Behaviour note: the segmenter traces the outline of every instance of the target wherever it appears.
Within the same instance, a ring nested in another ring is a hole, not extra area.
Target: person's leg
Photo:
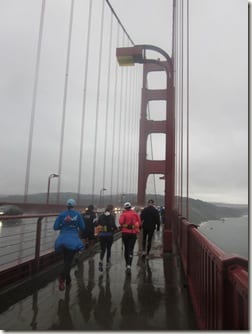
[[[147,254],[148,256],[151,248],[153,235],[154,233],[154,231],[149,231],[148,233],[147,248]]]
[[[63,264],[63,268],[60,274],[59,279],[59,288],[60,290],[64,290],[65,288],[65,281],[68,286],[71,282],[71,280],[70,273],[72,261],[75,253],[75,251],[70,250],[66,248],[64,248],[63,251],[63,259],[64,263]]]
[[[131,234],[129,239],[128,242],[128,252],[129,256],[128,265],[130,265],[131,266],[133,258],[134,247],[136,242],[136,234]]]
[[[107,240],[107,263],[109,266],[110,262],[111,254],[111,250],[113,242],[113,236],[109,236]]]
[[[106,238],[104,237],[100,237],[100,244],[101,250],[100,255],[99,270],[99,271],[103,271],[103,260],[106,250]]]
[[[66,248],[65,255],[65,260],[64,269],[65,275],[66,285],[69,285],[71,283],[71,279],[70,272],[72,263],[75,253],[75,251],[67,249]]]
[[[143,233],[142,246],[143,256],[145,254],[146,246],[147,231],[144,229],[143,228]]]
[[[102,263],[106,250],[106,241],[105,237],[100,237],[100,245],[101,249],[100,256],[100,260]]]
[[[129,257],[128,242],[128,234],[123,234],[122,237],[123,242],[124,246],[124,256],[126,264],[126,266],[128,265],[129,261]]]

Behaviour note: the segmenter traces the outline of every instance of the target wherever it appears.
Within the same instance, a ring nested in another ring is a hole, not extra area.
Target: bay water
[[[249,236],[248,219],[248,215],[240,217],[225,218],[218,220],[213,220],[201,223],[198,228],[199,231],[220,248],[226,252],[234,254],[248,259],[249,251]]]

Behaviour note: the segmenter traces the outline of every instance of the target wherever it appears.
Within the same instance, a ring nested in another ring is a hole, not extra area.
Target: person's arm
[[[53,229],[55,230],[59,230],[61,229],[63,224],[62,222],[63,218],[62,220],[62,214],[60,214],[56,219],[54,223]]]
[[[119,223],[121,227],[124,223],[125,219],[125,218],[124,214],[121,214],[120,218],[119,216]]]
[[[144,208],[140,214],[140,218],[142,222],[144,219],[144,212],[145,214]]]
[[[140,216],[136,213],[135,212],[136,223],[135,223],[138,229],[139,232],[141,228],[141,221]]]
[[[112,225],[113,231],[114,233],[117,229],[115,218],[114,214],[112,217]]]

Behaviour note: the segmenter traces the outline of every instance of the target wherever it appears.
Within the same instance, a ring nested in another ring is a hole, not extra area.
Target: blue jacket
[[[60,230],[60,233],[57,238],[55,242],[55,251],[61,251],[64,247],[71,250],[78,251],[84,249],[84,245],[79,237],[79,229],[83,231],[85,230],[85,222],[78,211],[72,210],[67,210],[59,214],[55,221],[54,226],[54,230]]]

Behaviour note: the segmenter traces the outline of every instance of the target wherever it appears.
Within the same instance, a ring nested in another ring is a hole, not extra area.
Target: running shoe
[[[60,291],[64,291],[65,290],[65,286],[64,279],[60,278],[59,279],[59,289]]]
[[[131,269],[130,265],[127,265],[126,269],[126,273],[129,274],[131,274]]]
[[[99,267],[98,268],[101,273],[103,270],[103,266],[102,262],[99,262]]]

